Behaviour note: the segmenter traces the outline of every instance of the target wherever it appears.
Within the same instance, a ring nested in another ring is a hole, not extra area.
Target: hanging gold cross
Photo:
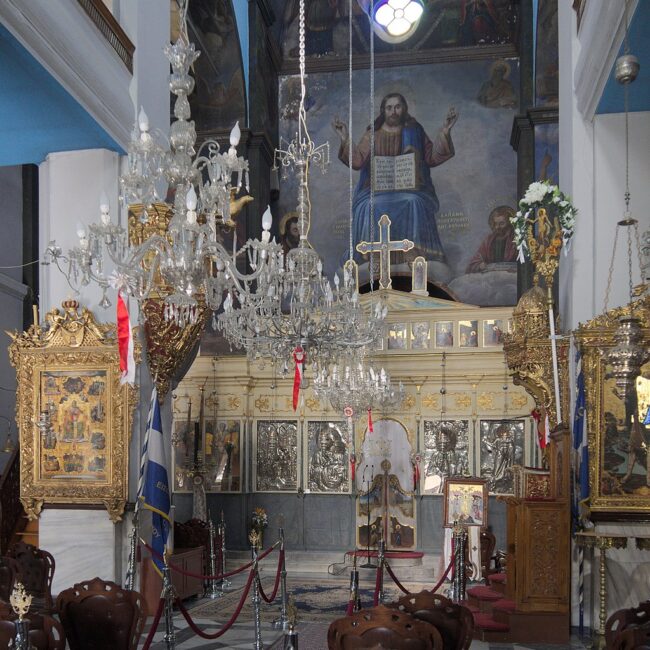
[[[390,265],[390,253],[399,251],[404,252],[411,250],[414,246],[414,242],[407,239],[396,241],[390,241],[390,229],[391,221],[387,214],[383,214],[378,222],[380,231],[378,242],[367,242],[363,241],[356,245],[356,250],[362,254],[375,253],[379,252],[380,258],[380,289],[387,289],[391,288],[392,284]]]

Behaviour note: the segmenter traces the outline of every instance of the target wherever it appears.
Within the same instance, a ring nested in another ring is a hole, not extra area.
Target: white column
[[[118,203],[118,171],[119,157],[117,153],[102,149],[51,153],[39,168],[39,203],[40,221],[39,248],[42,254],[53,239],[66,252],[78,243],[77,228],[87,228],[89,224],[99,220],[99,205],[101,193],[105,191],[111,204],[112,213],[116,214]],[[61,302],[69,297],[76,297],[82,305],[91,309],[99,320],[114,320],[114,310],[109,313],[98,306],[103,294],[96,285],[90,284],[76,296],[63,274],[58,271],[55,266],[41,266],[39,303],[41,316],[52,308],[61,306]]]

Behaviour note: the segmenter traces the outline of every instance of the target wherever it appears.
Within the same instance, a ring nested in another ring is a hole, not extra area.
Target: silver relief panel
[[[510,468],[515,464],[524,465],[524,448],[525,422],[521,420],[482,420],[480,424],[480,476],[487,479],[489,492],[500,494],[513,494],[513,476]]]
[[[256,424],[256,454],[255,491],[297,491],[297,460],[298,432],[296,420],[259,420]]]
[[[423,488],[425,493],[434,494],[442,493],[444,480],[447,476],[461,476],[469,474],[469,420],[438,420],[434,421],[424,420],[423,424],[424,430],[424,484]]]
[[[340,493],[349,491],[349,466],[347,450],[345,440],[347,427],[345,423],[336,421],[309,421],[307,425],[308,429],[308,489],[313,492],[319,492]]]

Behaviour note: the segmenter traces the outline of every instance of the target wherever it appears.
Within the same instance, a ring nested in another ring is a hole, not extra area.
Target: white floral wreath
[[[540,208],[545,208],[548,212],[552,207],[553,213],[557,214],[562,231],[562,243],[566,255],[575,227],[575,218],[577,211],[566,196],[559,190],[558,186],[550,184],[547,180],[531,183],[519,203],[519,211],[510,220],[515,232],[514,242],[518,250],[518,261],[523,264],[529,255],[527,239],[527,221],[533,217]]]

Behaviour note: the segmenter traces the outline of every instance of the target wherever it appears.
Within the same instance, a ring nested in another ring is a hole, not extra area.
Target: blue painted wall
[[[0,123],[0,166],[32,163],[39,164],[51,152],[100,148],[123,152],[119,146],[86,111],[12,35],[4,26],[0,25]]]
[[[629,87],[629,111],[645,111],[650,110],[650,2],[646,0],[641,0],[630,22],[629,33],[629,51],[639,59],[640,65],[640,71],[638,77]],[[597,108],[596,114],[618,113],[624,111],[624,87],[615,80],[613,67]],[[619,56],[624,53],[624,45],[620,49]]]

